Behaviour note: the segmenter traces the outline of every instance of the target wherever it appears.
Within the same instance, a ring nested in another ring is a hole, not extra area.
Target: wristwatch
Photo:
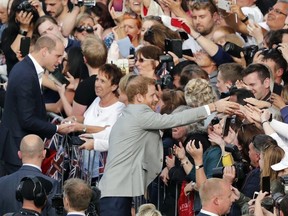
[[[197,170],[203,167],[203,164],[199,165],[195,165],[195,169]]]
[[[27,34],[28,32],[21,29],[20,28],[18,33],[21,35],[26,36],[27,36]]]
[[[83,133],[86,133],[87,129],[87,127],[85,125],[84,128],[82,130]]]

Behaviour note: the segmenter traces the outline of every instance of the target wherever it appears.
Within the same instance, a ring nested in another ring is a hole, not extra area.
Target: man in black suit
[[[210,178],[205,181],[200,188],[199,192],[201,200],[202,206],[202,208],[200,212],[197,216],[212,216],[218,215],[220,216],[229,213],[231,206],[234,201],[236,197],[234,193],[233,188],[230,183],[229,183],[222,179],[216,178]]]
[[[64,186],[63,199],[64,207],[67,212],[67,216],[85,216],[85,212],[87,209],[91,201],[92,195],[92,190],[83,180],[76,178],[72,178],[67,180],[66,179]]]
[[[42,76],[44,69],[50,71],[54,71],[57,66],[61,63],[64,51],[64,46],[62,42],[57,36],[50,34],[40,37],[35,43],[33,51],[20,62],[15,65],[11,71],[9,77],[9,83],[7,89],[5,101],[4,111],[0,128],[0,160],[3,160],[5,163],[4,167],[6,174],[10,174],[18,170],[21,166],[21,161],[17,156],[21,139],[26,135],[31,133],[36,134],[43,139],[46,137],[50,137],[57,132],[60,133],[69,133],[72,125],[66,124],[56,126],[56,125],[47,122],[45,106],[41,92]]]
[[[22,140],[20,146],[20,150],[18,153],[19,158],[22,159],[23,164],[21,168],[17,171],[10,175],[4,176],[0,178],[0,187],[2,190],[0,198],[0,215],[10,212],[15,212],[15,210],[19,210],[21,207],[21,203],[17,201],[15,196],[16,190],[20,182],[24,177],[31,176],[38,176],[43,178],[51,182],[53,186],[51,193],[48,196],[48,201],[41,215],[55,215],[55,210],[51,206],[51,199],[55,194],[60,192],[60,187],[59,182],[41,173],[41,166],[42,162],[46,155],[46,151],[44,148],[44,144],[40,137],[36,135],[26,135]]]

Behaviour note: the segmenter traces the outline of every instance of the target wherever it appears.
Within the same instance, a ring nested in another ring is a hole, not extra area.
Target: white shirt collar
[[[219,216],[216,214],[202,209],[201,210],[200,212],[206,214],[210,216]]]
[[[38,75],[44,72],[44,69],[36,60],[31,54],[27,55],[29,56],[33,63],[35,67],[36,71]]]
[[[85,213],[81,212],[69,212],[67,215],[67,216],[70,215],[74,214],[81,215],[85,216]]]
[[[39,167],[33,164],[26,163],[22,165],[25,166],[30,166],[36,168],[41,172],[42,172],[42,169]]]

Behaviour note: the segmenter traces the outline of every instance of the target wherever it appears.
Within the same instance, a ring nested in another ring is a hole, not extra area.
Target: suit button
[[[155,173],[157,177],[159,174],[159,173]]]
[[[163,162],[163,159],[160,159],[160,162]]]

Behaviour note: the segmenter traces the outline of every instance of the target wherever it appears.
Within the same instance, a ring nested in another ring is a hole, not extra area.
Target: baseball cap
[[[271,167],[274,171],[278,171],[288,168],[288,155],[285,154],[284,158],[278,163],[273,165],[271,165]]]

